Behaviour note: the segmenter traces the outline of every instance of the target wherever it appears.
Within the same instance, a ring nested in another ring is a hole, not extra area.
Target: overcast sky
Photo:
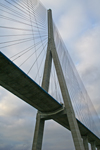
[[[100,0],[53,0],[41,0],[41,1],[47,9],[52,8],[54,21],[60,33],[73,60],[80,75],[87,90],[97,112],[100,118],[100,90],[100,48]],[[0,88],[0,150],[29,150],[31,149],[34,130],[35,124],[36,110],[13,95],[1,87]],[[74,150],[74,146],[70,132],[62,127],[56,123],[52,121],[47,121],[45,127],[44,137],[43,142],[43,150]]]

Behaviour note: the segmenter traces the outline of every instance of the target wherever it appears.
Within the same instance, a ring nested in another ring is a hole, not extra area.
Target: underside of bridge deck
[[[66,111],[60,103],[59,103],[52,97],[42,88],[38,85],[29,77],[13,63],[4,55],[0,52],[0,85],[21,99],[37,109],[43,113],[41,114],[43,117],[43,114],[48,114],[50,115],[45,115],[44,119],[52,119],[63,126],[69,130],[70,130],[68,119],[66,119]],[[100,139],[94,134],[85,126],[78,120],[77,120],[80,131],[82,136],[88,135],[88,138],[89,142],[94,141],[95,141],[98,146],[100,145]]]

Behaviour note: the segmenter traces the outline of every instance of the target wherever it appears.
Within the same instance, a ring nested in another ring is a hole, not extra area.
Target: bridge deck
[[[30,78],[23,72],[13,63],[6,57],[0,52],[0,82],[1,86],[2,86],[20,98],[26,102],[40,111],[47,112],[54,111],[61,108],[62,106],[45,91]]]
[[[26,102],[37,109],[42,112],[52,112],[58,110],[62,108],[62,105],[59,103],[44,90],[29,77],[4,55],[0,52],[0,85],[8,90]],[[100,145],[100,139],[95,135],[80,122],[77,120],[78,121],[78,125],[80,129],[81,135],[87,135],[88,133],[89,141],[93,141],[94,140],[96,141],[96,145]],[[60,118],[58,114],[58,116],[57,118],[53,118],[53,120],[54,120],[66,128],[70,130],[69,124],[68,122],[67,115],[65,114],[63,114]]]

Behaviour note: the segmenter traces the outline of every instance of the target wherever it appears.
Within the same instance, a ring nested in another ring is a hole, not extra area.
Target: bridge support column
[[[95,141],[91,142],[91,150],[96,150],[96,148]]]
[[[43,119],[41,119],[41,115],[38,113],[40,112],[37,113],[36,122],[35,131],[34,136],[32,148],[32,150],[41,150],[42,148],[42,144],[43,136],[44,126],[45,120]]]
[[[97,150],[100,150],[100,146],[97,146]]]
[[[89,150],[88,139],[88,137],[86,136],[82,136],[83,140],[83,143],[85,150]]]

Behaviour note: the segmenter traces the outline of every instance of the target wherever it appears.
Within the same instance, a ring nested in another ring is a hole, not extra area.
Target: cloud
[[[99,50],[100,44],[99,46],[100,40],[100,27],[98,26],[94,27],[93,27],[85,33],[78,39],[77,40],[74,44],[75,44],[74,46],[77,56],[78,59],[77,68],[80,73],[81,76],[83,80],[86,85],[87,88],[87,86],[89,87],[94,86],[96,88],[95,92],[99,90],[97,90],[98,85],[100,85],[99,83],[100,79],[99,81],[100,70],[99,68],[100,58],[99,60],[100,56]],[[91,97],[92,97],[96,96],[97,94],[95,93],[94,96],[93,95],[93,93]],[[98,94],[99,97],[99,92]],[[93,91],[95,90],[91,90]],[[97,83],[97,86],[96,85]]]
[[[70,10],[62,15],[62,16],[59,20],[59,22],[58,27],[61,34],[65,41],[66,40],[67,42],[79,35],[84,29],[85,28],[89,25],[88,17],[87,17],[85,12],[84,14],[85,9],[80,5],[75,6],[77,5],[74,6],[70,9],[72,10]]]
[[[1,139],[0,141],[2,141],[2,145],[0,145],[0,149],[6,149],[8,146],[10,150],[16,150],[20,149],[22,150],[26,149],[26,150],[30,149],[31,144],[32,146],[33,133],[35,125],[35,122],[36,110],[18,98],[9,92],[0,87],[0,92],[5,94],[2,94],[2,99],[0,99],[0,126],[1,130],[0,134]]]
[[[98,0],[94,1],[96,0],[88,0],[87,3],[87,7],[89,8],[88,11],[91,17],[92,16],[94,19],[94,21],[98,21],[99,20],[100,22],[100,11],[99,4],[100,6],[100,1]]]

